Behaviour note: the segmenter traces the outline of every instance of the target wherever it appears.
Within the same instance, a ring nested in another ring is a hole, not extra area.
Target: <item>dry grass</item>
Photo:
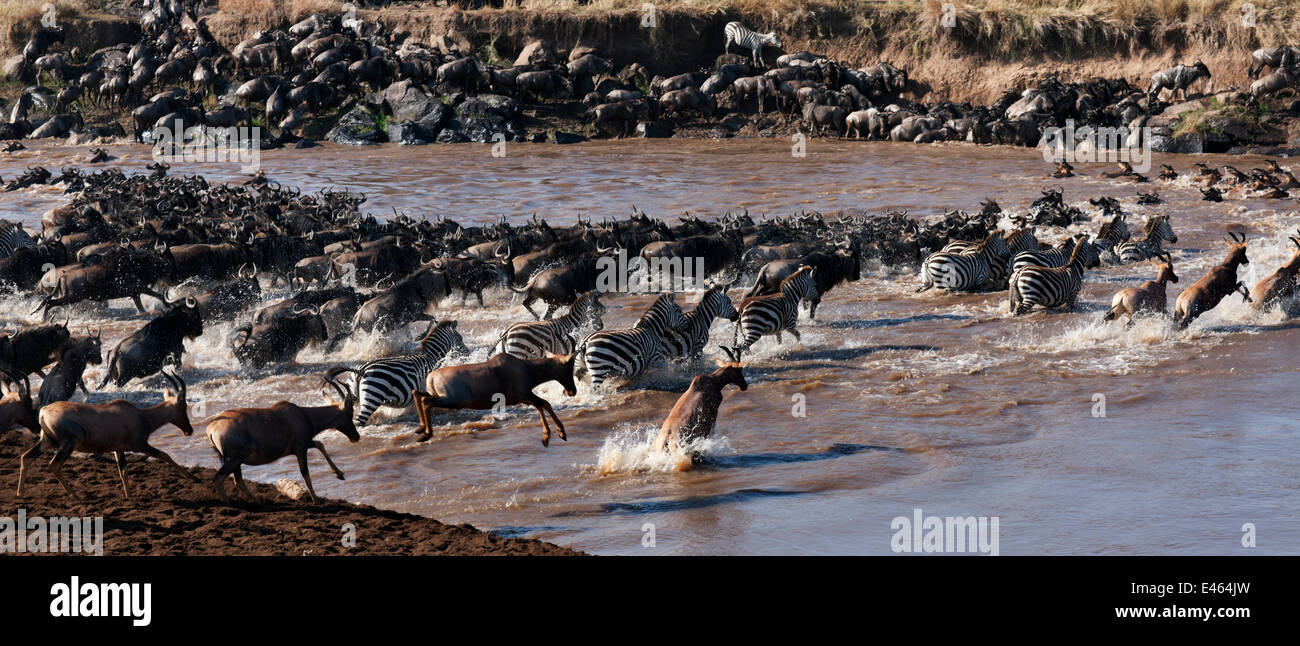
[[[0,26],[4,26],[6,30],[19,23],[32,22],[39,22],[45,11],[44,6],[51,4],[51,0],[1,0],[0,5]],[[75,18],[95,10],[95,3],[89,3],[85,0],[54,0],[54,4],[56,20],[66,18]]]
[[[239,15],[249,19],[297,21],[317,12],[332,14],[342,13],[345,2],[338,0],[218,0],[218,11]]]

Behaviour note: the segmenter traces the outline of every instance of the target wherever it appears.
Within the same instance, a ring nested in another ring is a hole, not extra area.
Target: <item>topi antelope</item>
[[[715,425],[719,407],[723,399],[722,389],[728,385],[736,385],[744,392],[748,386],[744,376],[742,365],[735,361],[734,353],[728,347],[720,346],[731,360],[724,363],[713,373],[695,376],[686,392],[682,394],[663,423],[654,445],[656,450],[678,453],[682,444],[690,440],[709,437]]]
[[[54,450],[55,454],[47,466],[70,496],[78,497],[62,475],[62,464],[74,451],[96,454],[114,453],[125,498],[130,499],[125,473],[125,452],[138,452],[161,460],[189,479],[198,480],[165,453],[147,443],[150,435],[167,424],[176,425],[186,437],[194,434],[187,411],[185,382],[173,371],[163,370],[163,374],[171,384],[161,403],[142,408],[123,400],[116,400],[103,404],[90,404],[61,401],[44,406],[39,413],[40,441],[20,457],[18,493],[21,497],[26,464],[29,457],[37,457],[45,450]]]
[[[430,373],[426,380],[426,392],[417,390],[413,394],[420,424],[418,435],[419,441],[426,441],[432,436],[431,408],[487,410],[501,403],[508,405],[524,403],[534,406],[540,414],[544,429],[542,443],[544,447],[549,445],[551,430],[546,417],[548,412],[557,425],[559,437],[567,442],[565,429],[549,402],[532,392],[536,386],[551,381],[558,381],[569,398],[577,394],[573,371],[576,354],[563,356],[551,355],[538,359],[520,359],[507,354],[497,354],[485,362],[440,368]]]
[[[1206,275],[1195,283],[1181,292],[1177,298],[1174,317],[1179,329],[1185,329],[1195,318],[1217,306],[1223,298],[1235,292],[1241,293],[1246,302],[1251,302],[1251,297],[1243,283],[1237,279],[1237,271],[1240,265],[1249,264],[1246,252],[1246,239],[1244,234],[1229,233],[1232,238],[1229,242],[1230,249],[1228,257],[1220,264],[1212,267]]]
[[[7,369],[0,369],[0,374],[4,380],[13,383],[15,389],[0,396],[0,431],[5,431],[15,425],[20,425],[39,435],[40,428],[37,422],[31,396],[30,383],[27,376]]]
[[[338,479],[343,480],[345,476],[325,451],[324,445],[314,437],[325,430],[335,429],[341,432],[353,443],[361,440],[353,421],[354,394],[337,379],[340,369],[335,369],[325,376],[325,382],[334,388],[341,399],[322,406],[299,406],[287,401],[281,401],[268,408],[244,408],[227,410],[212,419],[207,426],[207,437],[223,462],[212,479],[213,487],[224,502],[231,503],[224,487],[224,480],[233,473],[237,486],[249,501],[255,498],[247,488],[242,477],[242,465],[265,465],[289,455],[295,455],[312,503],[317,501],[308,469],[307,452],[313,447],[320,452]]]
[[[1297,274],[1300,270],[1300,230],[1297,235],[1288,237],[1290,242],[1296,246],[1297,250],[1290,260],[1281,266],[1274,272],[1258,282],[1250,292],[1251,301],[1254,308],[1266,311],[1277,305],[1282,305],[1293,298],[1295,294],[1297,279]]]
[[[1149,261],[1158,268],[1157,279],[1144,282],[1138,287],[1132,287],[1121,290],[1113,296],[1111,308],[1103,317],[1103,321],[1111,321],[1126,313],[1129,317],[1126,325],[1131,326],[1136,315],[1143,313],[1158,313],[1163,316],[1167,313],[1167,296],[1166,289],[1169,282],[1177,283],[1179,279],[1174,272],[1171,257],[1167,252],[1162,252]]]

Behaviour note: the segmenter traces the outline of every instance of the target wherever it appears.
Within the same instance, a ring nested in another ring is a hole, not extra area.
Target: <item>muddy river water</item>
[[[1181,333],[1154,319],[1127,328],[1100,322],[1114,291],[1155,276],[1150,264],[1089,270],[1077,310],[1010,317],[1005,294],[912,293],[920,281],[914,272],[870,269],[861,281],[838,288],[822,302],[816,322],[801,321],[802,344],[762,339],[747,357],[748,392],[728,391],[714,437],[698,446],[708,460],[693,470],[648,450],[660,422],[693,375],[712,369],[716,348],[686,370],[657,369],[621,392],[566,398],[554,383],[541,388],[569,429],[569,441],[542,448],[536,411],[514,407],[495,419],[472,411],[445,414],[432,441],[416,443],[413,411],[382,411],[354,445],[332,431],[321,436],[348,478],[336,481],[313,453],[314,482],[319,493],[607,554],[889,554],[896,516],[997,516],[1001,554],[1243,554],[1243,524],[1256,526],[1258,552],[1300,554],[1300,451],[1296,372],[1300,327],[1277,314],[1259,314],[1233,296]],[[1063,186],[1066,200],[1095,215],[1086,200],[1104,195],[1120,198],[1136,229],[1149,213],[1169,213],[1179,242],[1172,246],[1180,285],[1171,285],[1170,299],[1225,256],[1224,230],[1238,224],[1251,240],[1242,279],[1251,285],[1290,257],[1285,236],[1300,227],[1295,200],[1268,200],[1229,194],[1223,203],[1203,202],[1191,182],[1156,183],[1165,205],[1137,206],[1135,186],[1099,177],[1100,165],[1080,166],[1083,177],[1046,181],[1050,167],[1035,150],[811,140],[805,157],[794,157],[786,140],[593,142],[569,146],[512,144],[501,158],[486,145],[306,149],[265,152],[260,163],[271,179],[309,191],[332,186],[367,193],[364,209],[377,215],[446,216],[467,223],[542,215],[555,222],[628,216],[633,205],[660,217],[748,210],[750,215],[900,209],[922,218],[951,208],[974,211],[986,196],[1020,213],[1047,187]],[[356,337],[332,354],[307,349],[295,365],[258,371],[237,366],[226,344],[228,323],[189,343],[183,373],[210,416],[228,407],[323,400],[315,377],[326,368],[408,347],[417,330],[384,338]],[[460,307],[458,295],[438,306],[441,317],[458,319],[474,360],[481,360],[506,324],[531,318],[509,291],[491,291],[487,307]],[[71,311],[73,330],[104,327],[107,348],[140,324],[128,301]],[[55,171],[89,154],[85,148],[35,145],[24,153],[0,155],[0,175],[7,180],[38,163]],[[40,187],[0,195],[0,216],[38,227],[41,212],[63,200],[61,188]],[[218,465],[196,418],[196,436],[160,431],[157,444],[184,464]],[[607,328],[630,324],[650,299],[628,294],[608,299]],[[1156,156],[1183,172],[1197,161],[1253,168],[1260,159],[1207,156]],[[211,180],[241,180],[233,164],[175,164],[171,173],[203,173]],[[4,296],[0,323],[8,327],[29,319],[31,296]],[[159,382],[145,381],[91,395],[155,401]],[[133,173],[152,161],[144,146],[115,146],[116,165]],[[299,479],[295,461],[244,470],[257,480]],[[713,342],[731,338],[731,323],[718,321]],[[1040,229],[1040,240],[1059,241],[1066,230]],[[92,367],[87,382],[98,383],[102,367]],[[687,308],[699,297],[678,296]],[[1095,233],[1096,222],[1074,226]]]

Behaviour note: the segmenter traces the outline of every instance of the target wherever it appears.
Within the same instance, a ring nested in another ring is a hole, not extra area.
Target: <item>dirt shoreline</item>
[[[24,430],[0,431],[0,517],[16,518],[19,508],[29,517],[103,517],[103,555],[279,556],[330,555],[579,556],[582,552],[532,539],[501,537],[466,524],[451,525],[424,517],[324,498],[317,504],[289,499],[272,485],[246,481],[260,502],[250,503],[234,496],[235,507],[223,505],[210,487],[211,468],[189,467],[199,482],[186,481],[156,460],[140,461],[133,455],[127,471],[133,499],[124,499],[114,464],[75,456],[66,463],[64,474],[84,499],[69,498],[42,463],[29,471],[22,500],[15,496],[20,454],[32,445],[35,437]],[[344,547],[344,524],[355,527],[355,546]]]

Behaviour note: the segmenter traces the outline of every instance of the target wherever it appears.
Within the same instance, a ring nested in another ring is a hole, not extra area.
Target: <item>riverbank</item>
[[[84,499],[68,498],[42,463],[31,465],[22,500],[15,497],[19,455],[33,444],[35,438],[25,431],[0,431],[0,516],[16,517],[20,507],[28,517],[104,517],[104,555],[142,555],[414,555],[484,556],[489,555],[582,555],[577,551],[536,540],[500,537],[465,524],[451,525],[424,517],[322,498],[318,504],[290,499],[275,486],[247,480],[248,487],[261,502],[247,503],[235,495],[235,507],[222,505],[211,488],[212,469],[192,467],[187,470],[200,480],[188,482],[157,460],[130,461],[127,474],[134,499],[124,500],[114,464],[74,456],[65,464],[64,475]],[[349,526],[355,530],[355,544],[345,547]],[[318,480],[329,474],[321,469]]]

